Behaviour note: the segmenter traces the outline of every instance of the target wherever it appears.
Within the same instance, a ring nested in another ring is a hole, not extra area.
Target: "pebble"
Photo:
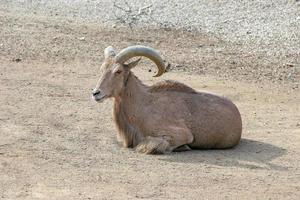
[[[13,62],[17,62],[17,63],[22,61],[22,59],[20,58],[16,58],[12,59]]]

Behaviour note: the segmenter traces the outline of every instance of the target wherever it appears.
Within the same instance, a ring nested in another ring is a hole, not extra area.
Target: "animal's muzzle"
[[[95,89],[92,91],[92,95],[95,96],[100,94],[100,90]]]

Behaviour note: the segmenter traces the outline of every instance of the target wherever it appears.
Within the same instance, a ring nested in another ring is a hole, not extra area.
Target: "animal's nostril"
[[[92,92],[93,96],[95,96],[101,93],[99,92],[101,91],[97,90]]]

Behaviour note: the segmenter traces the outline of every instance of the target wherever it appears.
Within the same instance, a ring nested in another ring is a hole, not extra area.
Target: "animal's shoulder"
[[[157,83],[151,86],[150,85],[149,91],[153,93],[154,92],[171,91],[181,92],[188,93],[197,93],[194,89],[182,83],[175,81],[170,80],[166,80]]]

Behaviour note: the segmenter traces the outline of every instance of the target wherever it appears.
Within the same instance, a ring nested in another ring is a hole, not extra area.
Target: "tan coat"
[[[138,56],[144,56],[152,60],[158,66],[158,73],[154,76],[159,76],[163,74],[165,70],[163,60],[156,51],[148,47],[140,46],[133,46],[122,50],[117,56],[111,46],[105,49],[105,60],[101,68],[101,76],[93,92],[93,97],[98,103],[108,98],[114,98],[114,118],[119,131],[119,137],[125,147],[135,148],[138,152],[150,154],[161,153],[176,151],[190,150],[191,148],[210,149],[230,148],[238,144],[241,138],[242,126],[241,116],[236,106],[229,100],[216,95],[202,92],[198,92],[184,84],[173,81],[164,81],[149,87],[143,84],[130,70],[137,65],[140,59],[127,64],[123,63],[129,59]]]

